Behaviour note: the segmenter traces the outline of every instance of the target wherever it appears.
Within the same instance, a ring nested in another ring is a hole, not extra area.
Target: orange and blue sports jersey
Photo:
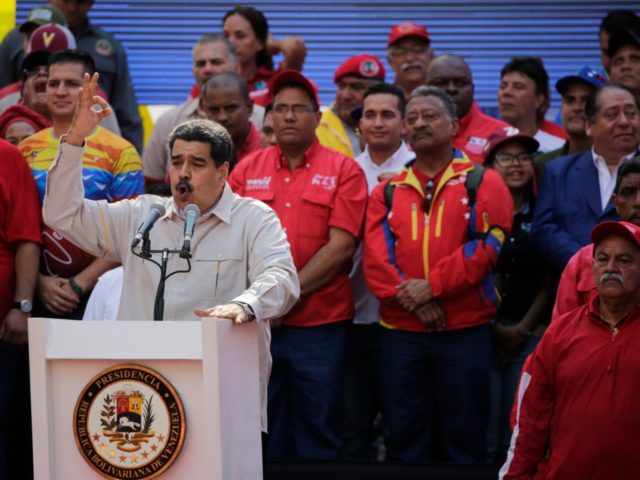
[[[83,159],[83,180],[85,191],[85,198],[96,200],[104,199],[110,202],[134,197],[143,193],[143,176],[141,159],[133,146],[122,138],[99,126],[87,137]],[[52,136],[52,128],[47,128],[27,138],[19,145],[19,149],[27,161],[35,177],[41,203],[44,198],[48,170],[54,160],[58,147],[58,140]]]
[[[133,146],[122,138],[101,127],[97,127],[95,131],[87,137],[83,157],[83,182],[85,190],[85,198],[93,200],[106,200],[110,202],[135,197],[143,193],[143,176],[141,159]],[[45,226],[43,230],[43,270],[50,275],[58,275],[66,278],[78,274],[93,261],[93,257],[66,240],[56,232]],[[28,137],[19,145],[19,149],[27,161],[35,178],[41,204],[44,198],[48,170],[55,158],[58,148],[58,139],[53,137],[52,129],[48,128]]]

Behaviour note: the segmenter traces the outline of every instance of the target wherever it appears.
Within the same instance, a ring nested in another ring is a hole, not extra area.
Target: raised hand
[[[78,103],[69,129],[66,138],[66,142],[72,145],[78,146],[82,146],[85,138],[103,119],[112,114],[112,110],[104,99],[97,95],[99,74],[95,72],[92,77],[86,72],[83,79],[83,85],[80,90]],[[97,110],[92,107],[96,104],[100,106],[102,110]]]

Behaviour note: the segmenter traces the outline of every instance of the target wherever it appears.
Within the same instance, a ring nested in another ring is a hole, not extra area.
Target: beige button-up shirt
[[[263,430],[266,430],[266,391],[271,362],[269,350],[270,333],[268,320],[285,315],[299,298],[299,283],[286,235],[275,212],[262,202],[238,196],[226,185],[220,199],[215,206],[198,219],[191,245],[191,272],[172,275],[166,282],[164,318],[168,320],[197,320],[193,308],[207,308],[234,300],[245,302],[251,306],[260,324],[260,371]],[[180,250],[183,239],[184,223],[172,198],[143,195],[135,199],[111,203],[85,199],[82,181],[81,161],[84,148],[62,143],[49,172],[43,208],[44,221],[65,237],[93,255],[121,262],[124,268],[123,290],[118,315],[119,320],[152,320],[154,301],[161,270],[153,263],[136,257],[130,250],[130,244],[138,227],[145,219],[153,203],[163,203],[167,213],[156,222],[150,233],[151,248]],[[176,254],[169,254],[167,273],[187,269],[187,262]]]

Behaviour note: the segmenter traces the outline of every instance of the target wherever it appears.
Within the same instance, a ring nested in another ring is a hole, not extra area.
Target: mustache
[[[194,188],[190,183],[189,181],[183,178],[176,183],[175,188],[177,190],[185,190],[189,192],[189,193],[193,192]]]
[[[422,69],[422,65],[419,61],[415,60],[414,61],[403,63],[401,66],[401,70],[403,71],[410,68],[418,68]]]
[[[628,218],[633,219],[631,218],[636,218],[640,217],[640,209],[635,208],[631,210],[628,215]]]
[[[605,272],[601,275],[600,279],[600,283],[602,284],[608,281],[615,281],[621,284],[621,286],[624,282],[624,279],[620,273],[616,272]]]

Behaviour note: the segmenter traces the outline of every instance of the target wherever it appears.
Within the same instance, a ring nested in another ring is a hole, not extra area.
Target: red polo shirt
[[[474,100],[471,110],[459,121],[460,126],[458,133],[454,139],[453,143],[454,147],[464,151],[471,160],[480,164],[484,164],[484,148],[490,135],[505,128],[512,128],[508,124],[483,113]]]
[[[234,192],[240,195],[252,197],[263,201],[276,211],[287,234],[296,268],[300,271],[309,261],[329,240],[329,227],[335,227],[344,230],[356,238],[360,237],[367,200],[367,187],[364,174],[355,161],[338,152],[322,147],[316,139],[305,153],[303,162],[292,171],[278,146],[258,150],[239,163],[233,171],[228,181]],[[328,285],[305,296],[283,320],[285,326],[316,326],[351,319],[354,315],[354,300],[348,276],[349,267],[347,267]]]
[[[260,141],[260,132],[256,129],[254,124],[251,121],[250,125],[250,129],[242,147],[236,151],[238,163],[240,161],[255,151],[261,148]]]
[[[0,324],[11,309],[14,298],[16,270],[15,259],[15,251],[17,242],[30,242],[38,244],[42,244],[41,231],[41,212],[36,184],[32,173],[27,163],[17,148],[4,140],[0,139],[0,206]]]

